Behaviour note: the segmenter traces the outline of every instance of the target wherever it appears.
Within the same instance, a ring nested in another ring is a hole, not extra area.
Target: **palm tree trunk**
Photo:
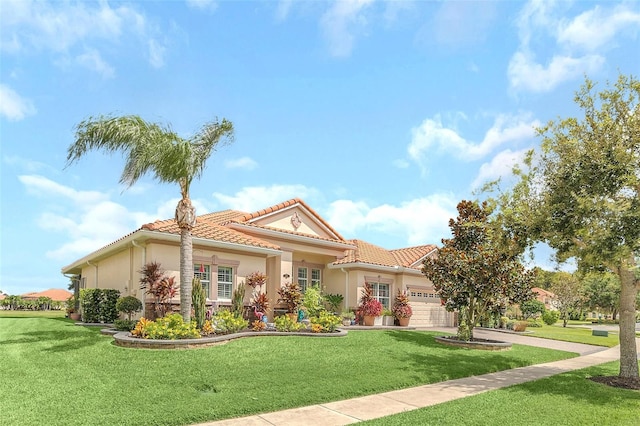
[[[193,265],[192,238],[191,231],[189,228],[181,228],[180,255],[180,312],[183,319],[186,322],[190,321],[191,313],[191,303],[192,283],[194,274]]]
[[[633,257],[631,257],[631,264],[619,266],[617,269],[621,284],[619,320],[620,362],[620,371],[619,376],[639,378],[639,370],[637,358],[637,354],[635,330],[635,301],[638,290],[634,270],[630,268],[635,263]]]

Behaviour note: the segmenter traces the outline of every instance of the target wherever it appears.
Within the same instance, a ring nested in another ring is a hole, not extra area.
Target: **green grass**
[[[413,411],[362,423],[368,426],[379,425],[389,426],[422,425],[534,425],[538,426],[551,425],[637,425],[640,417],[640,392],[609,387],[586,379],[592,376],[609,376],[618,374],[619,362],[614,362],[489,392]]]
[[[576,356],[570,353],[517,345],[507,352],[486,352],[446,347],[433,342],[435,333],[416,331],[351,331],[346,338],[272,337],[246,338],[209,348],[171,351],[121,348],[114,345],[112,337],[100,335],[98,328],[76,326],[65,318],[0,318],[0,344],[2,360],[2,379],[0,383],[0,405],[2,409],[2,422],[14,425],[133,424],[156,425],[180,425],[241,416],[337,400],[567,358]]]
[[[555,325],[551,326],[545,325],[542,327],[527,327],[528,336],[587,344],[600,346],[613,347],[619,344],[619,338],[617,333],[613,334],[611,333],[606,337],[592,335],[592,330],[586,328],[566,327],[562,327],[561,323],[557,323],[561,325]]]
[[[0,310],[0,318],[63,318],[66,316],[66,312],[63,310],[56,310],[34,311],[10,310]]]

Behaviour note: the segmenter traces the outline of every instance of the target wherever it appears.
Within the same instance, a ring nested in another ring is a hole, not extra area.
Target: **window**
[[[199,278],[202,286],[204,288],[206,297],[207,299],[210,298],[210,275],[211,269],[210,265],[198,264],[194,264],[194,278]]]
[[[233,268],[224,266],[218,266],[218,276],[217,295],[218,299],[231,299],[233,287]]]
[[[312,269],[311,270],[311,285],[320,288],[321,280],[321,270],[319,269],[314,268]]]
[[[373,294],[374,298],[381,302],[385,309],[390,309],[390,297],[389,284],[387,284],[372,282],[371,285],[373,290]]]
[[[305,292],[309,285],[314,286],[320,288],[322,280],[322,272],[321,268],[302,266],[298,266],[297,269],[297,281],[300,286],[303,293]]]
[[[298,283],[300,286],[303,293],[305,292],[308,284],[308,270],[309,269],[300,267],[298,268],[297,277]]]

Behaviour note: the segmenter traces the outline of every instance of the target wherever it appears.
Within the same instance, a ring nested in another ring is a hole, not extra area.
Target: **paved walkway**
[[[482,375],[453,380],[345,400],[238,418],[200,424],[195,426],[268,426],[303,425],[310,426],[345,425],[421,408],[497,389],[596,365],[619,359],[619,346],[608,348],[532,337],[484,330],[474,330],[474,337],[494,339],[520,344],[556,349],[579,353],[580,357]],[[456,333],[454,328],[431,328],[427,330]],[[636,340],[640,354],[640,339]]]

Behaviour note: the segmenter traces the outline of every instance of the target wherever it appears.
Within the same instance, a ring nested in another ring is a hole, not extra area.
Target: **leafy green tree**
[[[595,270],[608,270],[617,275],[621,282],[620,303],[620,376],[639,378],[635,332],[635,302],[640,284],[639,264],[640,254],[640,82],[634,77],[621,75],[615,84],[609,84],[601,91],[595,94],[596,84],[588,79],[576,94],[575,101],[584,114],[583,118],[568,118],[550,122],[538,130],[542,140],[541,149],[537,154],[532,151],[525,162],[527,170],[515,171],[521,179],[510,192],[501,196],[501,214],[511,233],[523,246],[542,241],[554,248],[559,261],[575,258],[581,271]]]
[[[76,140],[68,147],[67,158],[67,166],[71,165],[92,150],[100,150],[108,153],[121,152],[125,157],[125,166],[119,181],[129,187],[135,184],[140,177],[149,173],[159,182],[178,184],[182,197],[176,208],[175,219],[180,229],[180,292],[181,314],[185,322],[190,321],[191,299],[191,288],[193,276],[192,245],[191,229],[196,225],[196,214],[191,202],[189,192],[192,181],[202,176],[206,161],[221,143],[233,141],[233,124],[225,119],[205,124],[196,134],[187,139],[178,136],[171,128],[148,122],[135,115],[127,116],[105,116],[91,117],[78,124],[76,128]]]
[[[544,303],[536,299],[532,299],[527,301],[519,305],[525,320],[526,319],[545,313],[545,307]]]
[[[566,327],[571,313],[580,309],[583,303],[584,299],[581,282],[572,274],[567,272],[558,272],[554,277],[553,283],[550,291],[551,291],[555,294],[555,298],[553,302],[554,307],[560,312],[560,317],[563,321],[563,327]]]
[[[443,247],[438,250],[437,256],[427,258],[423,264],[423,273],[433,284],[448,311],[458,310],[461,318],[457,337],[463,340],[473,339],[473,330],[478,320],[489,313],[505,309],[508,303],[521,303],[532,298],[533,271],[525,271],[517,256],[507,249],[506,241],[501,230],[489,222],[490,213],[485,202],[481,206],[474,202],[462,200],[458,205],[458,218],[448,221],[454,238],[442,240]]]
[[[594,272],[589,272],[582,280],[586,303],[590,310],[601,310],[608,314],[611,314],[615,321],[618,312],[620,299],[620,283],[617,276],[608,272],[604,273]]]

